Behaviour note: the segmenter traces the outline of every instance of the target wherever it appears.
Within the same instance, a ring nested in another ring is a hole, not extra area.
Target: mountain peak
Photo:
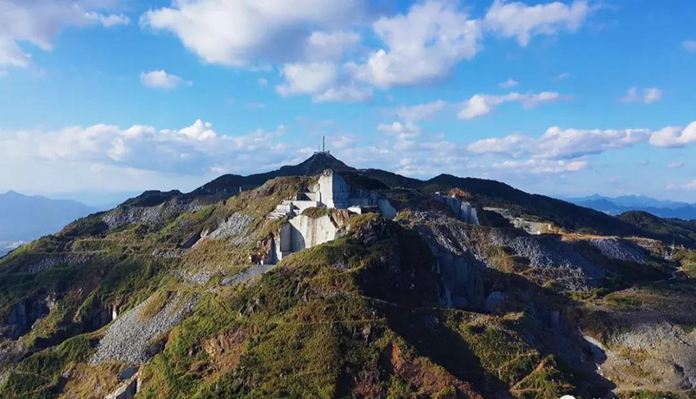
[[[310,157],[298,165],[288,166],[284,166],[279,170],[284,174],[287,172],[292,171],[291,175],[313,175],[321,173],[324,169],[332,169],[339,172],[352,171],[356,170],[343,162],[332,155],[327,151],[322,151],[320,152],[316,152]]]

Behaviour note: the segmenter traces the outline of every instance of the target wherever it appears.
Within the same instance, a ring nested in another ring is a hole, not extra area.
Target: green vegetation
[[[61,375],[76,364],[85,361],[92,352],[89,339],[85,336],[81,335],[68,340],[54,348],[47,349],[32,355],[23,360],[11,370],[5,385],[1,387],[0,396],[6,398],[51,398],[56,396],[61,382]]]
[[[21,346],[0,396],[6,398],[99,397],[115,387],[121,365],[86,365],[114,307],[120,314],[148,300],[139,315],[144,322],[156,316],[174,296],[200,298],[193,312],[171,331],[155,338],[166,344],[142,369],[142,398],[286,397],[291,398],[478,398],[482,397],[549,398],[573,392],[583,395],[587,376],[568,366],[564,351],[582,350],[576,330],[604,341],[632,326],[621,318],[641,314],[688,328],[696,327],[696,292],[691,281],[669,280],[672,263],[651,256],[646,264],[610,261],[588,245],[575,245],[588,260],[609,273],[602,287],[565,294],[547,288],[543,279],[531,275],[528,260],[491,241],[491,226],[468,226],[452,219],[438,219],[436,228],[462,235],[462,252],[475,253],[490,263],[483,273],[485,294],[502,291],[505,301],[496,314],[443,308],[443,285],[430,247],[418,232],[418,221],[442,210],[432,199],[431,191],[460,188],[476,206],[504,206],[519,216],[550,221],[568,230],[637,235],[647,228],[545,197],[533,196],[496,182],[440,176],[425,183],[379,171],[351,172],[350,181],[362,188],[380,190],[401,211],[395,221],[384,220],[377,214],[351,215],[347,212],[318,208],[305,210],[305,216],[340,218],[344,235],[337,240],[287,256],[271,271],[242,286],[223,286],[220,281],[248,268],[269,251],[271,240],[286,220],[270,220],[265,217],[282,200],[304,191],[316,178],[280,177],[230,198],[242,185],[246,190],[262,183],[262,177],[225,176],[191,194],[150,192],[128,201],[117,213],[137,220],[110,230],[99,214],[78,220],[55,235],[44,237],[0,260],[0,320],[7,321],[17,305],[45,306],[27,322],[34,327],[15,342],[0,337],[2,354]],[[243,216],[243,231],[222,239],[204,238],[230,218]],[[680,251],[675,257],[686,273],[696,273],[696,258],[692,251]],[[139,206],[156,206],[142,221],[128,212]],[[192,282],[182,277],[197,274],[213,275],[211,282]],[[492,214],[481,218],[506,230],[510,228]],[[641,392],[629,397],[646,398],[666,394]],[[631,360],[641,362],[640,354],[630,353]],[[566,341],[554,342],[557,333]],[[306,164],[307,169],[327,166]],[[466,261],[481,262],[473,256]]]

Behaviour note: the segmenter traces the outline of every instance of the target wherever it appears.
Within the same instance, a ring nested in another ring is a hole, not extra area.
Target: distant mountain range
[[[604,212],[609,214],[616,215],[631,211],[641,211],[650,213],[663,218],[676,218],[688,220],[696,220],[696,204],[691,204],[683,202],[667,201],[659,200],[644,196],[634,196],[636,195],[613,197],[607,197],[596,194],[588,197],[570,198],[565,199],[572,203]]]
[[[39,196],[28,196],[12,191],[0,195],[0,257],[22,242],[30,241],[45,235],[53,233],[59,230],[68,223],[76,219],[90,214],[97,210],[76,201],[68,200],[57,200]]]

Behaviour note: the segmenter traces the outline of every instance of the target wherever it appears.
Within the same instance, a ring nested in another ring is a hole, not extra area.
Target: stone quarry
[[[274,238],[272,253],[263,261],[274,263],[279,261],[284,257],[292,253],[319,245],[333,240],[340,236],[341,221],[340,212],[329,212],[335,210],[357,214],[376,212],[389,219],[393,218],[397,212],[388,200],[376,193],[352,187],[341,175],[327,168],[321,175],[316,183],[309,187],[307,192],[297,194],[296,198],[282,201],[268,217],[272,219],[280,219],[285,218],[289,221],[282,225],[278,233]],[[330,211],[319,216],[304,214],[309,209],[325,209]]]

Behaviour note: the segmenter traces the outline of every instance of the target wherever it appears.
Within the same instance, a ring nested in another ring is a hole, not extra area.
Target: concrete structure
[[[446,196],[436,191],[435,196],[436,200],[448,206],[459,220],[469,224],[479,225],[479,222],[476,209],[468,202],[460,199],[454,196]]]
[[[271,263],[276,263],[289,254],[334,240],[339,236],[341,227],[335,216],[331,214],[315,217],[304,215],[303,211],[312,208],[343,209],[349,212],[359,214],[373,212],[378,212],[387,218],[394,218],[397,212],[387,199],[382,197],[377,194],[354,188],[340,175],[328,169],[322,173],[317,182],[309,188],[308,192],[300,193],[293,199],[284,200],[267,216],[272,219],[288,218],[288,223],[284,224],[274,238],[272,245],[272,252],[264,262]]]
[[[269,216],[269,218],[276,219],[301,215],[305,209],[314,208],[345,209],[358,214],[373,211],[379,211],[385,218],[392,218],[396,215],[396,211],[387,199],[373,193],[351,187],[349,183],[340,175],[327,168],[321,175],[316,184],[310,187],[308,192],[300,193],[295,198],[282,201]]]

